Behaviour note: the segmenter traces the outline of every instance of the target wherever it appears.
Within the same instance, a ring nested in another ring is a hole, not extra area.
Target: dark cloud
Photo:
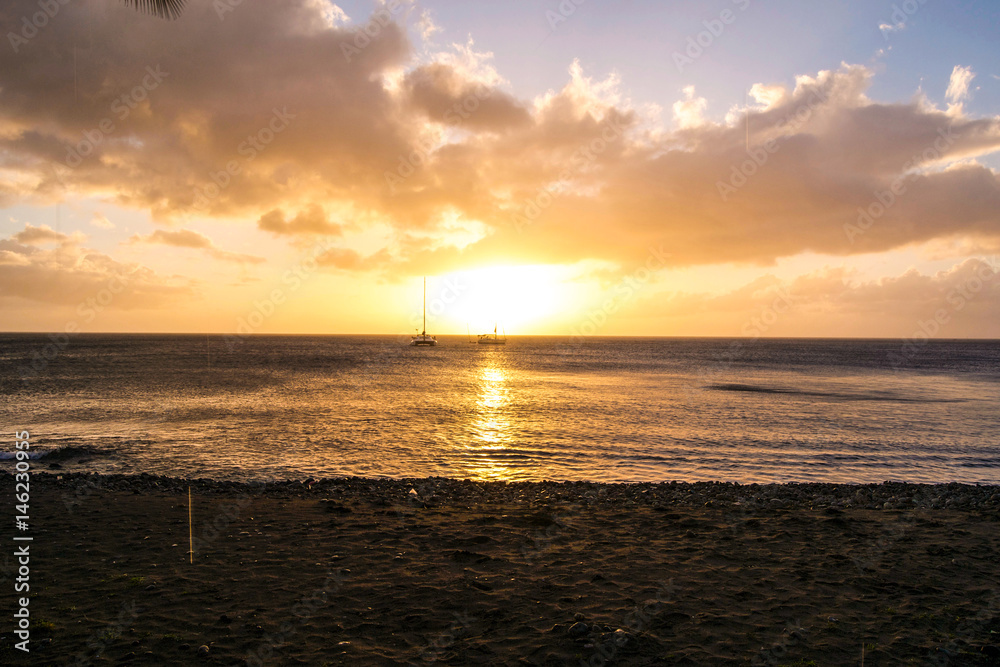
[[[35,245],[51,243],[61,243],[70,241],[70,236],[56,231],[45,225],[41,225],[36,227],[28,223],[22,231],[16,233],[12,238],[17,242],[29,245]]]
[[[262,215],[258,221],[258,228],[279,235],[306,235],[313,234],[339,236],[343,234],[342,226],[330,222],[323,207],[314,204],[301,211],[291,220],[286,220],[283,211],[276,209]]]
[[[315,259],[320,266],[349,271],[367,271],[385,267],[391,258],[387,251],[381,250],[371,255],[366,257],[351,249],[343,248],[333,248],[324,252]]]
[[[186,229],[180,230],[165,230],[159,229],[146,236],[136,235],[130,238],[130,243],[146,243],[167,245],[177,247],[199,249],[205,250],[209,255],[219,260],[244,264],[260,264],[266,260],[262,257],[225,251],[219,248],[207,237],[194,231]]]
[[[529,124],[531,120],[529,112],[521,102],[487,84],[471,81],[465,78],[451,66],[443,63],[435,63],[419,67],[407,73],[403,83],[412,105],[427,115],[432,121],[455,127],[497,131],[516,126]]]
[[[349,63],[340,46],[356,43],[355,29],[323,27],[317,2],[242,3],[220,21],[211,3],[192,3],[177,21],[166,22],[141,16],[103,0],[76,0],[61,7],[59,15],[16,53],[11,48],[0,49],[0,144],[3,166],[16,162],[20,169],[40,176],[37,187],[20,191],[22,197],[40,196],[50,189],[82,193],[112,188],[119,203],[151,210],[156,216],[171,216],[193,208],[197,195],[216,188],[231,161],[240,169],[199,212],[215,214],[250,213],[255,217],[283,201],[299,199],[295,183],[307,188],[318,183],[332,196],[349,192],[360,175],[382,182],[382,165],[408,148],[414,130],[395,117],[398,104],[382,86],[379,73],[403,65],[411,49],[399,24],[388,22]],[[0,26],[8,28],[39,9],[35,0],[15,0],[0,7]],[[56,183],[48,165],[74,163],[71,149],[80,155],[80,161]],[[286,116],[287,126],[274,133],[275,111]]]
[[[209,238],[191,230],[179,230],[175,231],[163,230],[157,230],[145,237],[138,235],[133,236],[130,240],[133,242],[142,242],[169,245],[178,247],[195,248],[212,248],[213,244]]]
[[[592,81],[574,63],[566,87],[524,102],[501,91],[496,81],[441,55],[416,62],[400,15],[360,42],[358,26],[327,27],[315,1],[242,3],[220,21],[210,3],[193,3],[175,23],[150,20],[103,0],[72,2],[18,53],[0,48],[0,167],[25,174],[17,186],[0,186],[0,200],[28,201],[114,192],[118,203],[147,210],[160,219],[184,215],[242,217],[279,236],[339,233],[324,211],[335,211],[353,230],[386,224],[396,237],[374,260],[349,251],[329,256],[329,267],[394,274],[434,272],[498,261],[568,263],[595,258],[628,266],[643,262],[650,246],[668,245],[673,266],[734,262],[764,265],[805,252],[845,255],[885,251],[918,243],[955,241],[994,246],[1000,239],[1000,179],[974,158],[1000,150],[1000,120],[935,109],[923,100],[902,104],[874,102],[865,95],[873,72],[852,65],[797,78],[794,87],[755,86],[760,105],[723,123],[703,120],[701,100],[692,88],[676,111],[679,129],[656,128],[618,94],[616,80]],[[446,229],[457,222],[483,231],[480,240],[463,247],[449,245]],[[11,26],[36,6],[33,0],[13,0],[0,9],[1,25]],[[410,233],[437,235],[437,242],[421,248],[400,241]],[[94,145],[74,168],[52,168],[89,143]],[[475,98],[460,124],[450,124],[450,110]],[[115,127],[101,131],[104,118]]]

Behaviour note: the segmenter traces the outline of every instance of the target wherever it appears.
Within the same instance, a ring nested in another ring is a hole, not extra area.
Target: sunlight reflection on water
[[[491,453],[504,451],[513,440],[509,411],[511,398],[508,383],[508,371],[502,365],[504,350],[491,349],[483,351],[478,371],[477,398],[471,423],[472,436],[467,446],[469,457],[478,461],[479,465],[473,464],[468,472],[474,477],[493,480],[513,479],[507,465]]]
[[[498,480],[664,481],[671,480],[878,482],[888,479],[922,482],[1000,482],[1000,344],[988,341],[929,344],[915,367],[900,371],[886,366],[885,357],[899,347],[892,341],[759,341],[740,359],[719,364],[730,344],[725,340],[671,339],[610,339],[573,344],[565,339],[514,338],[503,348],[472,345],[445,335],[437,348],[411,348],[392,337],[251,337],[232,353],[220,352],[209,369],[204,362],[204,338],[177,336],[95,336],[81,338],[37,380],[16,390],[15,400],[0,402],[0,419],[28,427],[40,448],[87,447],[89,454],[63,463],[65,470],[163,474],[239,479],[350,475],[408,477],[433,475]],[[39,342],[27,336],[8,336],[4,343],[11,358],[27,357]]]

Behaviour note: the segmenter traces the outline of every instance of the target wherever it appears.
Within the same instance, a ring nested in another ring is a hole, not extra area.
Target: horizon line
[[[812,336],[808,335],[792,336],[692,335],[648,334],[581,334],[565,333],[551,334],[534,333],[530,334],[506,334],[507,338],[576,338],[597,340],[602,339],[707,339],[730,340],[830,340],[855,341],[900,341],[915,340],[921,337],[889,336]],[[247,333],[223,332],[180,332],[106,331],[84,332],[24,331],[0,331],[0,335],[27,335],[46,336],[57,335],[70,337],[111,335],[142,336],[209,336],[240,338],[250,338],[308,336],[315,337],[410,336],[419,335],[412,333],[370,333],[258,332]],[[1000,342],[1000,337],[987,337],[925,337],[920,340],[943,342],[973,341],[978,342]],[[446,337],[469,338],[469,334],[449,333],[428,335]]]

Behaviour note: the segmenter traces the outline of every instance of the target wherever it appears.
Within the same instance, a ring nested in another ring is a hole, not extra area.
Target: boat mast
[[[426,337],[426,276],[424,276],[423,283],[423,330],[422,335]]]

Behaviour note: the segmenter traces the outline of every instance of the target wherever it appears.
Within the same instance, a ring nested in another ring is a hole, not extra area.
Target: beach
[[[4,623],[1,662],[20,665],[93,664],[405,665],[410,664],[582,665],[837,665],[864,664],[991,665],[1000,662],[1000,486],[885,484],[742,485],[727,483],[511,483],[449,480],[344,478],[263,483],[39,472],[31,477],[30,653],[16,652],[10,623]],[[18,568],[5,547],[0,577],[9,588]],[[4,595],[2,615],[12,618],[16,596]],[[3,497],[13,497],[13,477],[2,476]],[[188,487],[194,555],[189,554]]]

